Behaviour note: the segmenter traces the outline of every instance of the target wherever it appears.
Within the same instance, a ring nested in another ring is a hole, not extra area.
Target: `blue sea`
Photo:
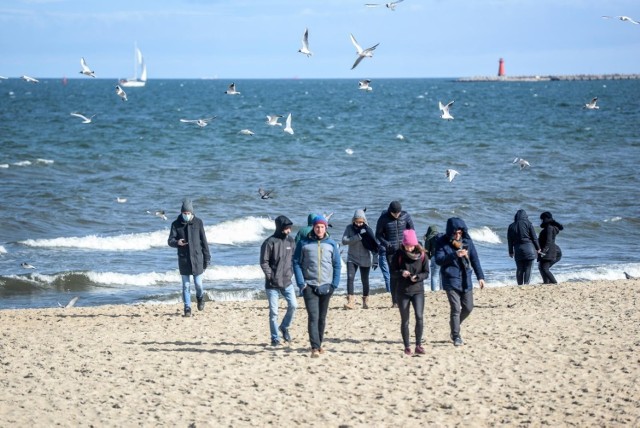
[[[374,226],[379,215],[396,198],[412,216],[420,237],[431,223],[443,230],[449,216],[464,218],[476,243],[489,288],[515,285],[515,264],[507,254],[506,231],[518,209],[525,209],[537,229],[541,211],[550,211],[565,227],[557,240],[565,256],[553,269],[559,281],[607,280],[640,275],[640,172],[640,80],[463,83],[450,79],[374,79],[371,92],[358,90],[358,79],[280,80],[236,80],[239,96],[224,95],[230,80],[149,80],[145,88],[129,88],[127,103],[116,97],[113,79],[42,79],[38,85],[15,79],[0,80],[0,186],[2,225],[0,236],[0,308],[56,307],[79,295],[77,306],[179,302],[181,298],[176,250],[167,246],[170,222],[178,216],[183,197],[191,197],[196,215],[204,220],[214,264],[204,275],[207,300],[264,299],[263,276],[258,263],[260,243],[274,231],[273,219],[282,213],[294,221],[294,231],[306,223],[308,212],[332,213],[330,233],[338,242],[355,209],[367,207],[368,222]],[[292,115],[293,136],[265,123],[266,115]],[[452,122],[439,118],[438,101],[453,101]],[[374,292],[385,291],[380,270],[371,273]],[[179,120],[218,116],[204,128]],[[597,95],[600,110],[587,110],[582,106]],[[96,116],[85,125],[71,111]],[[517,157],[526,159],[531,166],[522,170],[512,161]],[[273,191],[271,200],[258,196],[258,187]],[[445,176],[446,168],[460,172],[451,183]],[[168,221],[152,214],[165,209]],[[252,129],[254,136],[239,134],[240,129]],[[541,283],[536,268],[531,283]],[[37,269],[21,268],[26,261]],[[343,269],[342,293],[347,280]]]

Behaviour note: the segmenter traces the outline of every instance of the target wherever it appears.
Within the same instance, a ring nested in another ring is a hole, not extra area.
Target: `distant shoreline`
[[[481,76],[465,77],[456,79],[457,82],[528,82],[551,81],[578,81],[601,80],[631,80],[640,79],[640,74],[574,74],[570,75],[547,75],[525,76]]]

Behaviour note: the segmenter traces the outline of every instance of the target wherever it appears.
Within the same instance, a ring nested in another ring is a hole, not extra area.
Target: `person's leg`
[[[202,301],[204,293],[203,286],[203,275],[205,274],[200,274],[198,275],[194,275],[194,282],[196,293],[196,297],[198,302]]]
[[[351,262],[347,262],[347,294],[350,295],[354,295],[354,283],[355,275],[357,270],[357,266],[355,263]]]
[[[554,261],[550,261],[546,263],[548,263],[547,272],[548,278],[550,283],[553,284],[557,284],[557,281],[555,277],[552,273],[550,269],[556,262]]]
[[[550,269],[552,265],[552,262],[543,260],[539,262],[539,270],[543,280],[544,285],[545,284],[552,284],[557,283],[557,282],[554,276],[550,271]]]
[[[321,344],[318,327],[319,315],[319,298],[308,285],[303,292],[303,296],[308,317],[308,332],[310,343],[312,349],[320,349]]]
[[[190,310],[191,306],[190,307],[191,302],[190,287],[190,275],[181,275],[182,285],[182,293],[185,311]]]
[[[450,324],[451,336],[454,340],[460,337],[460,318],[461,312],[460,293],[456,290],[446,290],[447,296],[450,306]]]
[[[524,279],[524,261],[520,260],[515,260],[516,266],[516,274],[517,284],[519,285],[523,285]]]
[[[430,273],[431,291],[437,291],[441,289],[440,274],[440,267],[435,261],[435,257],[430,258]]]
[[[461,308],[460,321],[460,325],[469,316],[472,311],[474,307],[473,296],[473,290],[469,290],[460,294],[460,300]]]
[[[283,329],[288,330],[293,320],[298,306],[296,297],[295,288],[294,284],[291,284],[283,290],[282,289],[282,293],[287,303],[287,310],[282,322],[280,326]]]
[[[410,321],[410,311],[411,297],[403,293],[397,298],[401,319],[401,334],[404,346],[405,349],[410,347],[409,323]]]
[[[318,350],[322,347],[326,323],[326,319],[328,311],[330,300],[334,291],[332,287],[331,293],[325,296],[319,297],[319,307],[318,326],[317,326],[319,338],[319,345]]]
[[[269,311],[269,323],[271,343],[273,344],[279,340],[278,327],[278,306],[279,290],[275,289],[265,289],[268,301]]]
[[[363,297],[365,297],[369,296],[370,292],[369,276],[370,274],[370,267],[360,267],[360,274],[363,290]]]
[[[412,296],[412,302],[414,310],[414,314],[416,322],[415,329],[415,335],[416,347],[421,346],[422,342],[424,323],[423,319],[424,309],[424,293],[419,293]]]
[[[384,279],[385,283],[386,291],[389,292],[391,291],[390,286],[390,276],[389,267],[387,261],[386,253],[382,252],[379,252],[378,256],[379,260],[379,267]]]
[[[397,282],[396,278],[392,275],[390,278],[390,290],[392,298],[392,303],[393,305],[397,305],[397,295],[396,297]],[[391,254],[387,253],[387,263],[390,268],[391,265],[391,260],[395,253]]]
[[[528,260],[523,262],[524,265],[523,282],[526,286],[530,283],[531,271],[533,263],[533,260]]]

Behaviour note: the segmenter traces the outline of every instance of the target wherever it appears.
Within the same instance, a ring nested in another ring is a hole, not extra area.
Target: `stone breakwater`
[[[465,77],[456,79],[457,82],[498,82],[502,81],[507,82],[527,82],[550,81],[573,81],[596,80],[629,80],[640,79],[640,74],[576,74],[574,75],[552,75],[530,76],[481,76]]]

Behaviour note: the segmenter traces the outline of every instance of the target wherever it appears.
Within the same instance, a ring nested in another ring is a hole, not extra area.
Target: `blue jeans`
[[[391,291],[390,286],[390,274],[388,262],[387,260],[386,253],[381,250],[378,254],[379,263],[379,267],[384,279],[387,293]]]
[[[190,280],[190,275],[181,275],[182,281],[182,292],[185,310],[191,308],[191,303]],[[203,298],[203,285],[202,280],[203,274],[193,276],[197,299],[199,300]]]
[[[292,283],[284,289],[265,289],[269,306],[269,321],[271,340],[275,341],[279,340],[278,323],[278,300],[281,293],[287,303],[287,310],[280,326],[284,329],[288,329],[292,323],[297,306],[296,295],[294,285]]]
[[[329,306],[330,299],[333,294],[334,290],[332,289],[331,293],[325,296],[319,296],[314,293],[310,286],[306,286],[303,291],[303,296],[308,316],[308,332],[310,343],[312,349],[321,349],[323,340],[326,322],[326,318]]]
[[[431,291],[437,291],[441,289],[440,267],[435,261],[435,256],[430,259],[430,271]]]

